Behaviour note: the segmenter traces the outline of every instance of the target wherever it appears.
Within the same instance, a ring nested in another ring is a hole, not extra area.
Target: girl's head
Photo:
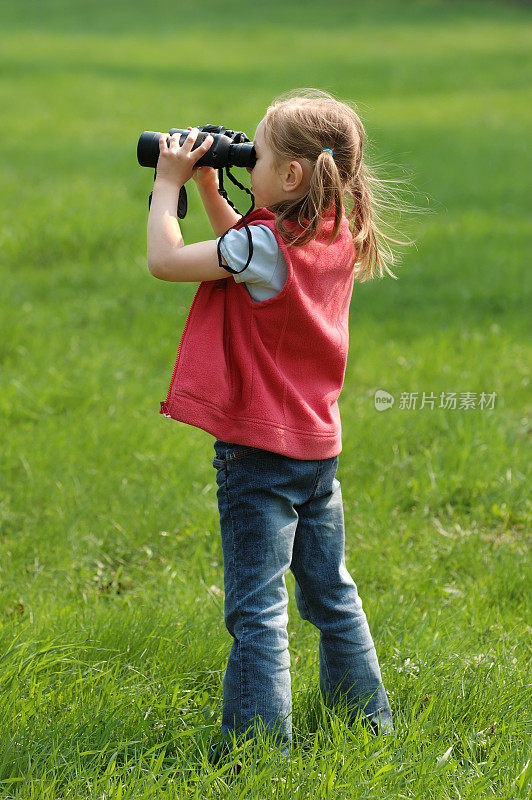
[[[344,199],[352,200],[352,210],[348,213],[356,252],[356,277],[362,281],[373,278],[378,266],[381,278],[384,269],[394,277],[387,264],[395,261],[392,251],[383,240],[406,244],[390,238],[379,230],[376,209],[379,204],[372,191],[372,185],[381,185],[364,162],[365,129],[359,117],[351,107],[323,90],[303,89],[283,95],[274,101],[259,124],[256,135],[257,164],[251,172],[253,189],[257,192],[258,205],[266,206],[275,213],[278,229],[287,245],[304,245],[316,236],[321,217],[330,209],[334,209],[334,224],[330,242],[335,239],[341,223]],[[289,227],[286,222],[298,223]],[[328,147],[333,153],[323,152]]]

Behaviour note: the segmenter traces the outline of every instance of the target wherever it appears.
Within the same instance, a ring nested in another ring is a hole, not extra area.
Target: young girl
[[[259,726],[271,731],[284,756],[289,754],[292,740],[290,659],[288,650],[286,570],[291,569],[295,579],[295,598],[300,615],[319,629],[319,683],[326,704],[341,700],[376,733],[393,733],[392,715],[369,626],[355,584],[345,565],[342,493],[336,474],[341,443],[341,424],[337,401],[343,384],[348,352],[349,308],[355,278],[364,282],[385,269],[394,256],[382,239],[394,242],[377,228],[371,174],[363,160],[365,129],[350,106],[319,90],[298,90],[275,101],[267,110],[255,133],[256,165],[249,169],[256,207],[247,217],[254,250],[248,268],[248,234],[240,217],[219,194],[215,169],[194,167],[213,142],[212,136],[192,152],[198,129],[192,129],[181,148],[177,134],[168,141],[162,136],[146,236],[149,271],[160,280],[201,282],[188,315],[168,393],[159,412],[213,434],[224,568],[225,622],[233,641],[223,681],[222,745],[211,752],[215,762],[236,734],[252,737]],[[175,213],[180,187],[193,176],[217,239],[185,246]],[[351,199],[352,210],[346,217],[343,198]]]

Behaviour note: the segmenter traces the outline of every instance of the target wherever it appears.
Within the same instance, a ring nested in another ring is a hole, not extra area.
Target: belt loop
[[[318,460],[317,465],[316,477],[315,480],[313,489],[309,498],[310,499],[314,497],[318,484],[321,475],[322,461],[323,460]]]

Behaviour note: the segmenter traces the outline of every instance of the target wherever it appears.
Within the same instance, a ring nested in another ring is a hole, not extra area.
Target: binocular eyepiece
[[[231,131],[221,126],[211,125],[199,126],[199,133],[192,149],[196,149],[210,133],[214,140],[208,151],[196,162],[195,167],[209,166],[218,169],[232,166],[253,168],[256,161],[256,155],[254,145],[244,133]],[[140,136],[137,147],[137,156],[140,166],[156,168],[159,156],[159,139],[162,133],[150,131],[144,131]],[[176,133],[180,134],[179,145],[183,145],[189,133],[188,130],[172,128],[167,135],[167,143],[170,136]]]

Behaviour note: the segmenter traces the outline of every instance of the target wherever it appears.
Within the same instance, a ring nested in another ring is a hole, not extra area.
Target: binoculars
[[[209,149],[196,163],[196,167],[208,166],[218,169],[231,166],[253,168],[256,161],[256,155],[254,145],[244,133],[233,131],[217,125],[207,125],[199,127],[199,133],[192,149],[196,149],[210,133],[214,140]],[[144,131],[140,136],[137,147],[137,156],[140,166],[156,168],[159,156],[159,139],[162,134],[160,132]],[[172,128],[167,135],[167,143],[172,134],[180,134],[179,145],[183,145],[189,133],[188,130]]]
[[[256,152],[253,144],[243,132],[236,132],[217,125],[198,126],[199,133],[191,150],[199,147],[208,135],[212,135],[214,140],[209,149],[196,163],[195,167],[209,166],[218,169],[219,181],[219,192],[227,201],[232,208],[236,209],[229,199],[223,185],[223,171],[225,167],[228,178],[235,184],[253,197],[250,191],[239,183],[231,174],[229,168],[233,166],[254,168],[256,161]],[[171,135],[179,133],[179,146],[183,145],[189,133],[188,130],[172,128],[167,134],[145,130],[140,136],[137,146],[137,158],[140,165],[156,169],[160,153],[159,140],[161,135],[167,135],[167,144]],[[187,197],[185,185],[180,190],[177,214],[180,218],[185,218],[187,211]],[[149,195],[149,205],[150,207],[152,194]]]

